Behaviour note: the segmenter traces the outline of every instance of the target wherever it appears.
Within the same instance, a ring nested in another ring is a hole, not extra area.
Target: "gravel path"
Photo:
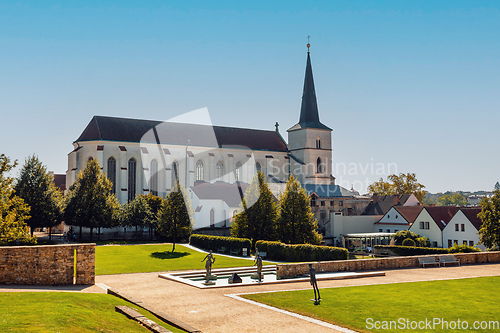
[[[96,283],[101,283],[109,286],[127,295],[140,300],[204,332],[335,332],[335,330],[298,318],[225,296],[229,294],[300,289],[311,288],[308,282],[236,287],[216,289],[200,289],[172,281],[158,278],[158,273],[138,273],[117,275],[97,276]],[[387,276],[344,280],[321,281],[318,286],[322,288],[421,281],[452,279],[486,276],[500,276],[500,264],[487,264],[456,267],[390,270],[386,271]]]

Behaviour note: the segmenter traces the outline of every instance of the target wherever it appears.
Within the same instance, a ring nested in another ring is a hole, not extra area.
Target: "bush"
[[[476,247],[472,247],[465,244],[459,245],[455,244],[454,246],[447,249],[448,251],[448,253],[464,253],[481,252],[481,250],[480,249]]]
[[[189,244],[207,250],[211,250],[215,252],[229,253],[231,251],[238,251],[238,255],[242,255],[242,248],[247,248],[247,251],[250,251],[251,247],[251,241],[246,238],[225,237],[219,236],[215,236],[192,234],[189,239]]]
[[[413,256],[420,255],[441,254],[447,254],[449,249],[437,248],[427,248],[411,246],[387,245],[376,245],[374,249],[380,249],[383,251],[388,251],[388,252],[398,256]]]
[[[403,231],[398,231],[394,236],[395,245],[402,245],[402,243],[404,240],[409,238],[415,241],[416,241],[419,236],[419,235],[415,233],[408,230],[401,230]]]
[[[348,260],[348,252],[346,249],[326,246],[320,246],[308,244],[297,244],[291,245],[278,242],[266,241],[258,241],[256,244],[256,248],[258,248],[259,252],[266,252],[266,259],[291,262],[312,261]]]
[[[405,238],[407,239],[403,240],[402,245],[405,246],[409,246],[413,247],[415,246],[415,242],[414,240],[410,238]]]

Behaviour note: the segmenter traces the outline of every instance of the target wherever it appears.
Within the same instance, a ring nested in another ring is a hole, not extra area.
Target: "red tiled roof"
[[[460,207],[452,206],[437,206],[435,207],[425,207],[425,208],[433,220],[434,220],[441,230],[443,230],[456,213],[460,210]]]
[[[399,212],[402,217],[411,225],[415,220],[420,213],[423,208],[422,206],[394,206],[395,210]]]
[[[477,215],[481,212],[482,208],[473,207],[475,208],[461,208],[461,210],[464,214],[474,226],[478,231],[481,227],[483,222],[482,221]]]

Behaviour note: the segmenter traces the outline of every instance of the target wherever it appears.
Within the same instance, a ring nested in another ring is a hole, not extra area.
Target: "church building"
[[[122,205],[131,200],[137,195],[151,193],[163,197],[171,191],[177,179],[183,187],[188,189],[194,212],[194,228],[229,227],[230,221],[237,211],[243,194],[257,171],[262,171],[275,195],[284,189],[284,185],[291,174],[312,194],[318,188],[345,196],[352,196],[351,191],[337,188],[332,172],[332,129],[320,122],[308,43],[306,68],[299,122],[288,130],[288,143],[280,134],[276,123],[276,130],[266,130],[205,125],[176,122],[167,122],[99,116],[94,116],[74,144],[74,150],[69,153],[66,183],[68,189],[89,159],[97,159],[113,186],[112,190]]]

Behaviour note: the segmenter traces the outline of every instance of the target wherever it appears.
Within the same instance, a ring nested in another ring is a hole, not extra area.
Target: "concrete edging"
[[[107,293],[123,299],[144,309],[155,315],[155,316],[159,318],[170,325],[183,330],[189,333],[202,333],[201,331],[175,318],[152,307],[143,303],[142,301],[126,295],[116,290],[111,288],[107,289]]]

